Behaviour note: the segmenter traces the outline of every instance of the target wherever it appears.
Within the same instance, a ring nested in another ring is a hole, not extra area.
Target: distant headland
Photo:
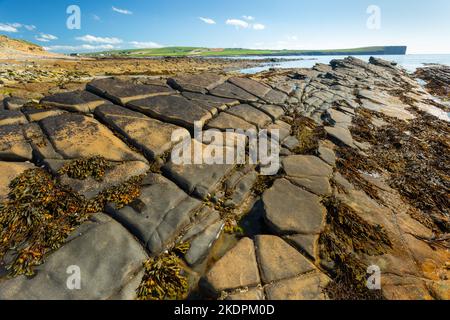
[[[89,56],[106,56],[129,57],[154,57],[175,56],[179,57],[192,56],[208,57],[253,56],[311,56],[334,55],[405,55],[407,51],[407,46],[376,46],[372,47],[367,47],[348,49],[314,50],[263,50],[239,48],[216,48],[194,47],[168,47],[144,49],[117,50],[83,54]]]

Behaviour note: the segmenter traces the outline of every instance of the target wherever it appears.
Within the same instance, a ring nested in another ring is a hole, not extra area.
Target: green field
[[[377,55],[398,54],[402,55],[406,53],[406,47],[398,46],[379,46],[377,47],[369,47],[349,49],[321,50],[258,50],[238,48],[224,48],[216,49],[197,47],[169,47],[149,49],[140,49],[120,50],[91,53],[84,55],[97,57],[100,56],[127,57],[133,58],[140,57],[163,57],[167,56],[174,57],[199,56],[201,57],[240,56],[276,56],[299,55],[308,55],[312,56],[319,55]]]

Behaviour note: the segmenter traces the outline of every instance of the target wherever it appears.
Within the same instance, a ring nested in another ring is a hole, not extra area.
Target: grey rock
[[[200,74],[190,74],[182,75],[172,78],[168,78],[168,84],[177,90],[205,94],[210,90],[224,82],[226,79],[225,77],[217,74],[209,73],[204,73]]]
[[[57,251],[50,255],[45,264],[37,268],[37,275],[31,279],[20,277],[0,283],[0,298],[8,300],[41,300],[45,299],[54,300],[103,300],[114,296],[127,283],[137,275],[142,268],[142,264],[147,258],[146,253],[136,240],[118,223],[110,219],[103,219],[103,222],[87,222],[94,225],[86,232],[74,238]],[[81,290],[70,290],[67,285],[71,272],[70,266],[78,266],[81,273]]]
[[[332,176],[333,172],[332,168],[327,164],[315,156],[301,155],[288,156],[282,160],[283,167],[290,181],[295,184],[301,186],[318,195],[331,195],[332,192],[329,180]]]
[[[44,159],[64,159],[60,154],[56,152],[52,145],[43,132],[40,127],[37,123],[32,123],[23,127],[24,135],[27,140],[32,148],[35,156],[41,161]]]
[[[255,102],[259,99],[258,98],[244,90],[230,83],[224,83],[220,85],[211,90],[210,89],[210,94],[216,96],[225,98],[236,99],[242,102]]]
[[[261,273],[261,277],[264,284],[269,284],[273,282],[298,276],[305,273],[310,272],[316,269],[314,265],[309,261],[305,257],[279,237],[267,235],[258,235],[255,240],[256,253]]]
[[[144,157],[133,151],[122,141],[118,138],[106,127],[92,118],[77,114],[68,113],[63,115],[44,119],[40,123],[43,130],[49,138],[56,151],[66,159],[72,159],[87,158],[95,156],[101,156],[110,161],[146,161]]]
[[[193,102],[180,95],[171,95],[169,96],[157,96],[133,101],[127,104],[127,106],[133,109],[146,114],[154,118],[167,122],[185,127],[190,129],[194,128],[194,123],[199,122],[203,124],[212,117],[211,113]]]
[[[9,161],[31,161],[33,157],[32,151],[33,152],[32,148],[24,135],[22,126],[18,125],[7,125],[3,126],[0,126],[0,160]]]
[[[248,122],[236,116],[223,112],[218,115],[218,116],[207,123],[207,127],[211,129],[218,129],[224,131],[228,129],[236,129],[247,130],[251,129],[256,130],[256,127]]]
[[[118,210],[112,205],[108,205],[106,211],[118,221],[122,224],[145,245],[152,254],[158,254],[167,248],[190,222],[201,205],[201,202],[190,197],[180,189],[172,182],[160,175],[150,174],[148,178],[153,180],[152,184],[144,187],[139,198],[130,205]]]
[[[260,109],[270,116],[274,122],[275,121],[279,119],[279,118],[285,115],[285,111],[284,111],[283,107],[275,105],[262,105],[258,108]]]
[[[258,128],[262,128],[272,122],[271,118],[266,114],[258,109],[246,104],[243,104],[233,107],[226,111],[226,112],[242,119],[252,124],[257,126]]]
[[[106,98],[118,104],[124,105],[131,101],[155,96],[170,95],[176,93],[172,89],[166,86],[136,84],[130,81],[126,81],[115,78],[104,78],[95,80],[87,84],[86,89],[93,93]]]
[[[172,148],[174,144],[172,140],[172,133],[183,128],[174,125],[165,123],[155,119],[150,118],[141,113],[137,112],[115,105],[103,105],[96,109],[95,114],[116,131],[122,135],[135,147],[143,151],[147,158],[152,159],[156,159]],[[187,130],[182,138],[191,137]]]
[[[265,288],[266,293],[268,300],[326,300],[327,297],[323,290],[329,282],[331,280],[325,275],[316,271],[316,273],[309,274],[296,278],[283,280],[277,283],[270,285]]]
[[[272,89],[272,88],[264,84],[248,78],[240,77],[233,77],[229,79],[228,80],[228,81],[241,88],[253,95],[258,97],[262,100]]]
[[[28,101],[25,99],[17,97],[7,97],[3,99],[3,104],[6,110],[18,110],[23,107],[23,105],[27,103]]]
[[[282,146],[286,148],[291,151],[294,151],[300,144],[299,140],[296,137],[292,136],[288,136],[287,138],[283,140]]]
[[[26,118],[23,113],[17,110],[0,110],[0,126],[7,125],[19,125],[28,123],[27,119]]]
[[[254,287],[260,284],[260,279],[253,241],[248,238],[244,238],[232,249],[225,254],[208,272],[205,277],[207,288],[211,291],[217,294],[225,290],[232,290],[247,287]]]
[[[231,294],[226,297],[226,300],[235,301],[254,301],[265,300],[263,288],[253,288],[251,289],[242,291],[242,292],[239,291]]]
[[[295,234],[297,235],[286,236],[287,240],[293,243],[294,247],[295,246],[307,254],[314,259],[317,258],[317,244],[319,237],[319,235],[309,235]]]
[[[214,116],[219,110],[221,111],[226,110],[228,107],[240,104],[238,100],[232,99],[222,98],[210,95],[190,92],[183,92],[182,95],[186,98],[198,104],[202,107],[208,109]]]
[[[264,216],[267,223],[276,233],[280,235],[292,233],[305,234],[316,234],[320,232],[325,218],[326,210],[322,205],[319,197],[313,194],[303,190],[297,187],[285,179],[279,179],[274,183],[273,187],[266,191],[263,196],[264,210]]]
[[[332,141],[333,142],[339,145],[342,145],[350,147],[355,148],[355,146],[353,138],[350,131],[348,129],[340,127],[325,127],[325,130]]]
[[[71,111],[81,112],[86,113],[93,112],[95,108],[107,102],[98,96],[87,91],[75,91],[73,92],[68,92],[58,93],[41,99],[40,104],[53,107],[64,109]]]
[[[271,104],[284,104],[288,98],[288,96],[284,93],[280,91],[272,89],[264,96],[263,100]]]

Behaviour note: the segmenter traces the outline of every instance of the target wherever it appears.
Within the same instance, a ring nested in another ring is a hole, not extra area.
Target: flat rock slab
[[[163,172],[180,186],[184,190],[188,193],[203,199],[207,197],[211,193],[216,190],[222,180],[234,167],[234,165],[220,164],[174,164],[171,160],[162,168]]]
[[[260,105],[258,108],[260,109],[270,116],[273,120],[274,121],[278,120],[281,117],[285,115],[285,111],[284,111],[283,107],[275,105]]]
[[[220,85],[211,90],[210,89],[210,94],[216,96],[225,98],[236,99],[242,102],[254,102],[258,101],[258,98],[244,90],[239,87],[227,82]]]
[[[24,107],[23,109],[22,107],[22,112],[26,115],[30,122],[38,122],[46,118],[61,115],[67,112],[67,111],[62,110],[54,108],[44,109],[38,109],[30,107]]]
[[[290,235],[285,238],[290,241],[294,246],[306,254],[313,259],[314,259],[318,258],[317,245],[319,239],[319,235],[305,235],[298,234],[294,235]]]
[[[260,235],[255,238],[256,253],[261,273],[261,277],[264,284],[268,284],[272,282],[295,277],[305,273],[310,272],[316,269],[314,265],[309,261],[305,257],[279,237],[267,235]]]
[[[242,105],[235,106],[227,110],[226,112],[242,119],[260,128],[266,127],[269,123],[272,123],[272,119],[268,115],[254,107],[247,104],[240,104]]]
[[[140,197],[130,205],[118,210],[112,205],[107,206],[107,212],[123,225],[145,245],[152,254],[156,254],[160,253],[164,250],[179,236],[183,229],[187,227],[194,216],[201,206],[200,201],[190,197],[172,182],[160,175],[153,174],[149,174],[144,181],[144,185]]]
[[[333,168],[317,157],[308,155],[294,155],[284,158],[282,161],[283,167],[290,181],[297,185],[301,186],[318,195],[331,195],[332,192],[329,180],[332,176],[333,172]]]
[[[205,278],[208,288],[217,294],[225,290],[231,290],[246,287],[254,287],[260,284],[260,279],[253,241],[249,238],[241,239],[236,246],[225,254],[207,273]]]
[[[339,145],[342,145],[354,148],[356,148],[353,138],[350,131],[346,128],[338,127],[325,127],[325,130],[332,141]]]
[[[23,113],[17,110],[0,110],[0,126],[7,125],[17,125],[29,123],[28,122],[26,118]]]
[[[251,130],[256,130],[256,126],[238,117],[228,113],[222,112],[215,118],[208,122],[207,127],[211,129],[218,129],[224,131],[228,129],[235,129],[248,130],[253,129]]]
[[[0,180],[0,202],[5,201],[9,192],[9,185],[11,181],[27,170],[35,168],[35,167],[32,163],[16,162],[6,162],[0,161],[0,173],[1,171]]]
[[[92,118],[78,114],[65,114],[55,117],[47,118],[41,121],[41,126],[49,138],[58,153],[60,153],[66,159],[72,159],[87,158],[97,156],[101,156],[110,161],[146,161],[144,157],[133,151],[123,142],[118,138],[106,127]]]
[[[175,91],[166,86],[136,84],[130,81],[121,80],[116,78],[107,78],[95,80],[87,84],[86,89],[93,93],[106,98],[118,104],[124,105],[130,101],[143,99],[148,97],[164,95],[170,95],[175,93]]]
[[[27,103],[28,101],[25,99],[17,97],[7,97],[3,99],[3,104],[5,109],[10,110],[18,110],[23,107],[23,105]]]
[[[82,195],[87,199],[92,199],[102,192],[108,189],[122,184],[134,177],[146,174],[150,168],[148,164],[140,161],[132,161],[116,163],[111,163],[113,167],[107,170],[101,181],[98,181],[91,177],[84,180],[74,179],[70,178],[66,174],[59,176],[58,172],[65,164],[70,163],[71,160],[47,160],[43,162],[59,179],[62,185],[67,186],[77,193]]]
[[[192,101],[204,109],[209,111],[213,116],[217,115],[219,111],[225,111],[228,107],[233,106],[239,104],[239,101],[231,99],[217,97],[209,95],[190,92],[182,92],[182,96]]]
[[[264,96],[263,100],[271,104],[283,104],[287,101],[288,97],[286,94],[280,91],[272,89]]]
[[[174,144],[172,141],[172,133],[183,128],[148,117],[141,113],[133,111],[123,107],[109,104],[99,107],[95,112],[96,116],[106,123],[115,131],[122,135],[135,147],[141,150],[150,159],[155,159],[161,156],[172,148]],[[187,130],[183,138],[189,136]]]
[[[228,80],[228,81],[237,86],[252,94],[253,95],[258,97],[262,99],[265,96],[272,90],[272,88],[264,84],[263,84],[251,79],[242,77],[233,77],[229,79]]]
[[[202,217],[197,219],[192,226],[183,237],[182,242],[190,242],[190,248],[184,257],[186,261],[189,265],[194,266],[202,262],[208,254],[210,248],[219,237],[224,225],[219,213],[217,211],[209,209],[208,207],[204,207],[203,212],[198,215]]]
[[[351,126],[352,124],[353,117],[347,114],[334,109],[330,109],[327,111],[331,118],[335,124],[335,126],[347,128]]]
[[[330,281],[329,277],[319,272],[304,275],[297,278],[284,280],[266,287],[265,289],[268,300],[291,300],[295,301],[302,300],[326,300],[327,296],[323,291]]]
[[[17,278],[5,281],[0,283],[0,299],[5,300],[103,300],[111,298],[132,280],[142,267],[143,262],[148,258],[144,250],[134,238],[118,223],[102,214],[94,216],[96,221],[84,223],[64,246],[49,256],[45,264],[37,268],[37,275],[31,279],[22,276]],[[70,290],[67,285],[70,276],[78,270],[80,273],[81,285],[79,290]],[[129,287],[129,291],[136,290]],[[128,293],[133,295],[133,291]]]
[[[106,100],[94,94],[87,91],[76,91],[72,92],[68,92],[58,93],[41,99],[40,104],[44,105],[78,112],[89,113],[94,111],[96,107],[106,103]]]
[[[172,95],[170,96],[157,96],[134,101],[127,104],[129,108],[133,109],[146,114],[154,118],[167,122],[185,127],[190,129],[194,128],[194,123],[199,122],[203,124],[212,117],[211,113],[207,110],[180,95]]]
[[[37,123],[31,123],[23,127],[24,135],[27,141],[28,141],[34,152],[34,156],[35,156],[37,160],[41,161],[45,159],[64,159],[60,154],[56,152],[51,143],[47,138],[40,127]]]
[[[264,209],[264,216],[267,223],[276,233],[280,235],[296,233],[301,234],[316,234],[320,233],[325,217],[326,211],[321,202],[321,198],[294,185],[285,179],[279,179],[274,183],[273,187],[266,191],[263,196]]]
[[[247,290],[242,290],[244,291],[240,292],[233,293],[228,296],[227,296],[225,300],[236,301],[254,301],[265,300],[264,294],[264,290],[261,288],[254,288]]]
[[[218,74],[208,73],[201,74],[193,74],[181,75],[173,78],[169,78],[167,82],[168,84],[177,90],[181,91],[185,91],[199,93],[204,94],[215,87],[223,83],[226,79],[225,77]]]
[[[0,126],[0,160],[9,161],[31,161],[33,157],[33,150],[26,138],[23,131],[23,127],[19,125],[6,125],[4,126]]]

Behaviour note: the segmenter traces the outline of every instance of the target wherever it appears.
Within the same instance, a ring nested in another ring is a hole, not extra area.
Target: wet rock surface
[[[367,299],[383,297],[389,299],[448,299],[448,232],[450,224],[448,216],[448,136],[447,107],[431,95],[448,96],[448,71],[441,67],[426,68],[416,75],[431,84],[424,89],[404,70],[384,60],[372,59],[367,63],[354,58],[347,58],[309,69],[274,70],[248,77],[209,73],[177,75],[167,80],[143,81],[126,78],[107,78],[94,80],[82,91],[68,92],[45,97],[36,105],[17,98],[6,98],[0,112],[0,199],[3,204],[14,203],[13,182],[25,172],[43,165],[57,182],[86,201],[102,196],[119,202],[107,202],[98,214],[91,212],[88,220],[76,228],[60,248],[49,253],[33,278],[19,277],[7,278],[4,264],[0,262],[0,298],[5,299],[134,299],[146,271],[142,264],[150,258],[181,256],[192,286],[201,296],[233,300],[294,299]],[[212,153],[203,156],[211,164],[179,164],[171,156],[171,151],[180,146],[172,140],[172,133],[184,128],[181,138],[199,144],[203,150],[223,152],[218,141],[199,142],[192,134],[195,122],[223,132],[228,129],[277,129],[282,149],[280,170],[274,176],[262,176],[260,165],[216,164]],[[378,264],[383,274],[382,289],[375,293],[365,290],[366,267]],[[80,290],[67,290],[67,266],[79,266],[83,275]],[[137,182],[140,190],[124,188],[130,181]],[[2,248],[6,261],[10,252]],[[126,195],[114,192],[126,189]]]

